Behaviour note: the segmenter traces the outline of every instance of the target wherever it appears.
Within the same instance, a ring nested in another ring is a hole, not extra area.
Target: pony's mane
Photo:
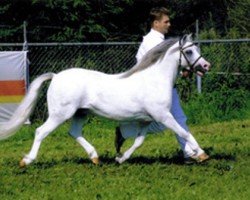
[[[146,53],[142,58],[140,62],[135,65],[129,70],[123,74],[120,78],[126,78],[132,75],[133,74],[148,68],[158,61],[159,59],[163,58],[169,48],[176,43],[179,39],[180,38],[170,38],[166,40],[165,40],[161,43]]]

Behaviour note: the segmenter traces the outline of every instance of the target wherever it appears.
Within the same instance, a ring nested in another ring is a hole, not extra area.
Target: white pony
[[[190,36],[185,36],[181,39],[173,38],[165,41],[154,48],[145,55],[142,61],[126,72],[116,75],[110,75],[96,71],[77,68],[69,69],[56,74],[52,73],[47,73],[40,76],[33,81],[30,86],[29,91],[11,119],[5,124],[0,127],[0,139],[6,138],[14,134],[26,120],[30,115],[35,105],[39,90],[44,81],[52,79],[47,93],[47,97],[49,117],[43,125],[36,129],[33,145],[29,153],[21,160],[20,165],[22,167],[26,166],[36,159],[41,143],[45,137],[61,124],[72,117],[73,119],[70,134],[86,151],[93,163],[98,164],[99,160],[98,155],[95,149],[82,135],[82,127],[87,114],[91,112],[104,117],[121,121],[125,121],[136,120],[140,123],[146,123],[154,120],[163,124],[185,139],[190,146],[195,152],[199,147],[190,135],[176,121],[170,112],[172,97],[172,91],[178,72],[182,66],[201,75],[209,70],[210,64],[199,53],[198,48],[194,45]],[[116,157],[116,161],[121,163],[128,159],[131,155],[143,142],[146,134],[142,130],[142,133],[136,137],[134,144],[120,157]],[[79,110],[83,110],[82,115],[79,115]]]

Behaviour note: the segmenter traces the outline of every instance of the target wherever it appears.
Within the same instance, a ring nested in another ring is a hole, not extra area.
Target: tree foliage
[[[27,20],[28,26],[28,41],[33,42],[47,42],[56,41],[60,42],[107,41],[140,41],[143,34],[148,30],[147,23],[147,18],[149,10],[155,6],[164,6],[170,9],[172,25],[170,35],[179,35],[188,32],[195,32],[195,22],[198,18],[201,32],[206,32],[202,35],[206,37],[211,37],[211,30],[216,33],[216,37],[249,37],[249,25],[248,21],[250,4],[250,0],[151,0],[147,1],[139,0],[122,0],[118,1],[106,0],[93,0],[89,1],[79,0],[10,0],[1,0],[0,5],[0,32],[1,42],[23,42],[23,22]]]

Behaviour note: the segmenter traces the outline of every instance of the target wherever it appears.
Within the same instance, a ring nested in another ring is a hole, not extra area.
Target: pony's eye
[[[185,54],[189,56],[191,56],[193,52],[191,51],[193,50],[189,50],[185,51]]]

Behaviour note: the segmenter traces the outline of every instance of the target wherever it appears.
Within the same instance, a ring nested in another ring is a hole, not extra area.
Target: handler
[[[164,41],[164,35],[167,34],[171,25],[169,16],[167,8],[161,7],[159,8],[153,8],[150,12],[150,16],[151,30],[147,35],[143,37],[143,40],[136,55],[137,62],[140,62],[143,56],[151,49],[159,44]],[[125,123],[125,122],[120,124],[120,127],[117,127],[116,130],[115,145],[116,151],[119,155],[121,147],[126,139],[130,137],[135,137],[140,133],[142,129],[142,125],[136,122],[131,122]],[[187,164],[191,164],[197,162],[203,162],[210,158],[201,148],[199,152],[194,152],[184,139],[179,136],[175,134],[178,141],[180,145],[184,155],[184,162]],[[175,119],[180,125],[183,128],[187,131],[189,131],[188,127],[186,123],[187,118],[184,113],[181,107],[178,94],[176,88],[173,88],[172,107],[171,112]],[[149,125],[145,125],[147,130],[147,132],[155,133],[163,131],[167,128],[163,124],[153,121]],[[189,74],[187,72],[182,75],[186,78]]]

